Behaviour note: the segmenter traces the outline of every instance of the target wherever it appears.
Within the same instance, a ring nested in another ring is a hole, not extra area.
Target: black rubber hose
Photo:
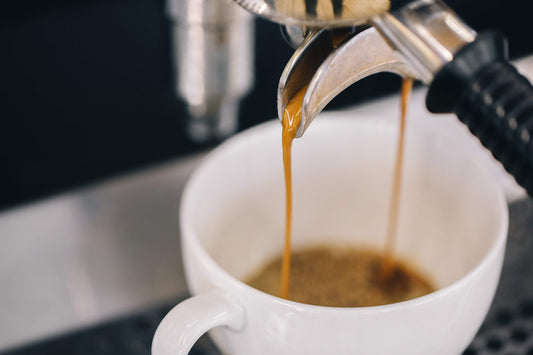
[[[507,61],[507,42],[499,33],[480,34],[475,41],[459,51],[455,56],[453,61],[441,69],[430,86],[426,101],[427,108],[433,113],[455,113],[458,117],[505,168],[528,193],[533,197],[533,85]]]

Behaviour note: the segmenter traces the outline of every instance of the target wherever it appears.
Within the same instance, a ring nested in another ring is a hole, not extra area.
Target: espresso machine
[[[388,84],[389,91],[373,90],[386,84],[383,76],[361,79],[373,73],[387,71],[413,78],[431,86],[428,96],[434,111],[454,111],[508,167],[511,172],[529,189],[528,147],[531,109],[530,86],[508,64],[501,36],[493,34],[484,35],[482,30],[502,28],[508,38],[513,59],[533,52],[525,30],[529,14],[522,0],[444,0],[449,7],[434,1],[391,1],[391,7],[372,21],[358,21],[349,32],[341,47],[332,47],[332,31],[324,24],[314,29],[290,21],[277,26],[260,19],[229,0],[169,0],[165,1],[103,2],[80,2],[80,11],[57,10],[45,32],[41,28],[47,17],[23,20],[2,38],[9,48],[2,60],[13,58],[11,76],[3,76],[4,83],[11,83],[8,97],[20,113],[15,121],[3,110],[4,122],[11,121],[29,131],[33,126],[46,133],[47,126],[69,137],[69,150],[58,144],[54,156],[74,149],[83,139],[64,134],[52,118],[59,112],[76,113],[67,123],[80,126],[102,149],[102,155],[117,165],[119,154],[108,148],[116,144],[98,128],[88,126],[89,119],[107,121],[107,131],[119,135],[124,127],[110,128],[113,122],[131,121],[135,110],[127,110],[127,102],[145,99],[134,126],[165,142],[184,140],[173,121],[182,120],[190,139],[199,142],[219,140],[258,122],[243,120],[243,116],[262,110],[261,121],[275,116],[276,87],[264,86],[265,76],[277,83],[284,65],[265,71],[268,51],[287,52],[285,63],[294,55],[282,76],[278,104],[281,109],[299,86],[312,82],[304,105],[307,113],[299,135],[305,135],[316,116],[333,96],[341,106],[391,92],[396,86]],[[186,179],[197,163],[196,156],[186,158],[133,176],[117,177],[114,181],[61,196],[0,215],[0,230],[3,237],[3,287],[0,312],[5,324],[0,338],[5,346],[10,330],[36,331],[9,344],[17,347],[5,353],[11,355],[72,353],[77,354],[148,354],[155,328],[173,304],[187,296],[179,265],[176,214],[178,198]],[[509,204],[510,220],[509,242],[500,286],[486,323],[465,354],[526,354],[533,349],[532,227],[533,203],[528,198]],[[465,48],[480,39],[493,45],[476,47],[491,64],[472,81],[444,74],[445,81],[436,87],[440,65],[443,69]],[[457,34],[453,48],[429,63],[406,50],[422,49],[406,40],[419,37],[441,49],[421,22],[444,23]],[[173,91],[157,111],[161,91],[156,64],[169,61],[175,71],[161,70],[161,78],[173,78]],[[139,144],[145,136],[133,134],[123,145],[129,157],[140,156],[154,144]],[[201,338],[191,354],[220,354],[208,338]],[[52,145],[62,138],[41,133],[27,139]],[[324,63],[343,64],[343,76],[325,69]],[[447,94],[459,92],[454,85],[465,85],[469,95],[461,99]],[[101,46],[87,34],[106,28]],[[33,170],[42,180],[57,164]],[[32,79],[32,91],[20,99],[15,96]],[[4,134],[3,143],[24,142],[15,134]],[[381,61],[362,63],[371,48]],[[62,42],[80,51],[64,50],[67,55],[61,63]],[[134,61],[139,53],[152,50],[144,61]],[[160,26],[166,34],[168,21],[168,38],[150,30]],[[61,276],[75,282],[63,290]],[[84,175],[95,169],[86,158]],[[59,67],[67,68],[72,77],[60,75]],[[274,1],[251,9],[271,9]],[[139,38],[129,49],[125,38]],[[87,72],[86,81],[71,75]],[[176,96],[186,104],[175,109]],[[169,49],[153,46],[160,39]],[[37,78],[52,76],[51,84]],[[152,89],[136,93],[135,86]],[[73,65],[86,58],[85,67]],[[55,109],[55,100],[61,103],[63,110]],[[105,62],[108,71],[96,66]],[[125,17],[126,9],[136,16]],[[246,96],[252,93],[253,100],[246,102]],[[346,97],[336,97],[343,89]],[[76,86],[68,87],[70,77]],[[60,24],[69,24],[67,32]],[[119,86],[124,81],[129,90]],[[38,117],[32,124],[28,117]],[[311,64],[309,58],[320,59]]]
[[[399,1],[372,1],[337,4],[327,6],[328,2],[297,2],[290,6],[281,1],[273,2],[258,0],[236,0],[237,4],[257,15],[282,24],[287,42],[298,47],[281,77],[278,90],[278,117],[289,101],[304,85],[309,85],[302,104],[302,121],[296,136],[301,137],[311,122],[328,103],[346,88],[366,77],[379,72],[392,72],[408,78],[416,79],[429,86],[426,105],[431,113],[454,113],[530,194],[533,193],[533,162],[530,158],[533,115],[533,89],[527,79],[520,75],[508,61],[508,46],[505,38],[497,32],[477,33],[443,2],[437,0]],[[168,4],[169,14],[175,20],[174,35],[179,76],[177,90],[187,103],[191,117],[188,129],[193,138],[199,140],[228,136],[237,129],[237,109],[239,100],[250,89],[252,82],[252,27],[250,16],[225,0],[182,1],[170,0]],[[351,27],[354,32],[337,47],[333,46],[333,29]]]

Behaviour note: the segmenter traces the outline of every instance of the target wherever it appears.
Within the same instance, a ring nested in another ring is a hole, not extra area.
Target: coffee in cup
[[[282,299],[248,286],[244,281],[283,253],[283,213],[280,209],[284,202],[282,166],[279,156],[279,122],[272,122],[253,128],[230,139],[212,152],[190,178],[184,192],[180,209],[181,243],[186,278],[192,297],[173,308],[162,321],[155,334],[152,349],[154,355],[186,354],[201,335],[208,331],[222,352],[235,355],[374,354],[445,355],[461,353],[470,343],[486,315],[496,289],[503,260],[508,222],[507,205],[499,184],[485,167],[476,161],[477,155],[452,145],[456,132],[441,126],[434,120],[410,120],[406,146],[396,256],[423,273],[438,289],[426,295],[406,301],[371,307],[323,307]],[[391,193],[382,189],[389,184],[394,162],[393,154],[397,133],[397,123],[382,115],[365,111],[354,120],[354,113],[325,113],[294,149],[294,198],[293,247],[296,252],[327,246],[340,246],[343,250],[363,248],[379,250],[385,241],[387,211]],[[362,150],[366,154],[352,154]],[[335,134],[335,145],[330,143]]]
[[[378,249],[348,248],[324,246],[295,251],[291,255],[291,275],[289,289],[290,299],[297,302],[314,305],[333,307],[361,307],[376,306],[405,301],[425,295],[436,290],[431,280],[414,267],[400,260],[396,260],[393,268],[386,279],[382,279],[383,251]],[[280,298],[281,271],[282,259],[278,257],[271,261],[253,276],[246,280],[247,285]]]

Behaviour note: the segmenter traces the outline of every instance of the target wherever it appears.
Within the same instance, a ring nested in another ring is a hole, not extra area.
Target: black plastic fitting
[[[504,37],[497,33],[480,34],[475,41],[467,45],[456,54],[453,61],[446,65],[438,72],[430,86],[426,100],[426,105],[429,111],[435,113],[455,113],[458,117],[493,155],[528,193],[533,197],[533,85],[509,63],[507,57],[507,43]]]

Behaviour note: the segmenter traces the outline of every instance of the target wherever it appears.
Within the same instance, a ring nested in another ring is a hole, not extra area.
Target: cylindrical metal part
[[[168,12],[173,21],[173,56],[176,67],[176,93],[187,103],[189,115],[187,126],[190,137],[194,140],[202,142],[222,139],[235,132],[238,127],[238,108],[241,100],[251,88],[253,81],[253,49],[254,29],[251,15],[229,0],[168,0]]]
[[[404,7],[396,11],[373,18],[372,22],[375,26],[394,47],[401,52],[408,62],[419,74],[422,81],[428,84],[433,80],[433,76],[446,64],[450,62],[457,51],[476,38],[476,32],[465,23],[443,2],[439,0],[417,0],[409,3]]]

